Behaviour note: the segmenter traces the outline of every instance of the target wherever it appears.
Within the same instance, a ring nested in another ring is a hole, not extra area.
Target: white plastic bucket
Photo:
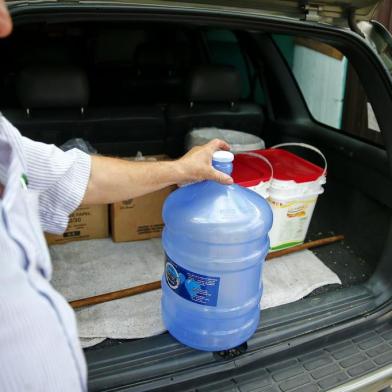
[[[244,152],[240,153],[236,153],[233,165],[233,171],[232,176],[236,184],[243,186],[259,194],[266,199],[268,198],[270,185],[273,177],[273,168],[269,160],[262,155],[252,152]],[[247,157],[256,158],[256,162],[251,160]],[[260,162],[261,159],[263,163]]]
[[[189,150],[193,147],[205,144],[214,139],[217,138],[224,140],[231,145],[231,152],[235,153],[240,152],[257,150],[265,148],[265,144],[262,139],[255,135],[233,130],[214,128],[215,127],[195,129],[191,131],[186,135],[185,144],[187,150]]]
[[[270,149],[259,152],[270,161],[274,171],[274,176],[271,182],[268,191],[269,195],[268,200],[273,212],[273,225],[269,234],[270,240],[270,249],[274,251],[297,245],[304,242],[318,197],[324,191],[323,186],[326,182],[327,161],[321,151],[314,147],[303,143],[285,143],[274,146]],[[294,154],[278,148],[285,146],[298,146],[313,150],[319,154],[324,160],[324,168],[319,167]]]

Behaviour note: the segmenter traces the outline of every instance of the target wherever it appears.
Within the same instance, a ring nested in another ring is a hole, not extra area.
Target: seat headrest
[[[240,74],[236,68],[230,66],[220,65],[210,65],[206,66],[201,66],[196,68],[192,71],[190,76],[188,96],[191,102],[235,102],[240,99],[242,90]]]
[[[80,108],[86,106],[89,100],[89,87],[86,74],[79,68],[71,66],[64,67],[62,66],[32,66],[21,71],[18,77],[17,87],[19,100],[22,106],[29,109],[38,108]]]

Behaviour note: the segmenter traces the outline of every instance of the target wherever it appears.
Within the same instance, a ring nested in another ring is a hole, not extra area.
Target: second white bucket
[[[269,195],[269,202],[273,211],[273,225],[269,234],[270,240],[270,249],[274,251],[297,245],[304,242],[318,197],[324,191],[323,186],[326,182],[327,160],[320,150],[310,145],[299,143],[284,143],[275,146],[269,149],[258,152],[270,161],[273,168],[273,177],[268,191]],[[310,149],[316,152],[323,158],[324,164],[324,169],[296,155],[280,148],[286,146],[298,146]]]

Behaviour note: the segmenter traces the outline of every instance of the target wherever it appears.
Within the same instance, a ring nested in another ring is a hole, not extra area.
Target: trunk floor
[[[330,285],[321,287],[313,291],[308,297],[314,296],[363,283],[368,280],[374,271],[374,269],[362,258],[355,253],[346,241],[342,241],[327,245],[326,245],[313,249],[312,252],[328,267],[339,276],[342,283],[341,285]],[[336,235],[337,234],[333,232],[320,233],[309,235],[306,241],[316,240],[325,237]]]
[[[348,243],[344,241],[318,247],[312,251],[318,258],[322,260],[325,265],[338,275],[342,283],[342,285],[334,284],[321,287],[313,291],[308,297],[317,296],[340,289],[360,284],[368,280],[374,270],[368,265],[364,259],[355,254]],[[85,349],[86,351],[103,349],[104,348],[121,344],[131,340],[121,339],[106,339],[106,340],[94,346]],[[307,241],[313,240],[329,236],[336,235],[332,232],[320,233],[308,235]]]

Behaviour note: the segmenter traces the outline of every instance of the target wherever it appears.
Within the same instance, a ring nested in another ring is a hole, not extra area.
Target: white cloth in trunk
[[[163,271],[164,257],[160,239],[133,242],[113,243],[111,239],[102,239],[68,243],[68,244],[51,246],[50,251],[54,268],[52,285],[69,300],[74,300],[134,286],[160,279]],[[97,344],[106,338],[121,339],[143,338],[161,333],[165,330],[161,320],[160,300],[161,290],[151,292],[80,309],[76,311],[80,338],[84,347]],[[327,267],[310,251],[303,251],[265,262],[263,276],[264,291],[261,303],[262,309],[281,305],[299,300],[317,288],[328,284],[341,283],[339,277]]]

